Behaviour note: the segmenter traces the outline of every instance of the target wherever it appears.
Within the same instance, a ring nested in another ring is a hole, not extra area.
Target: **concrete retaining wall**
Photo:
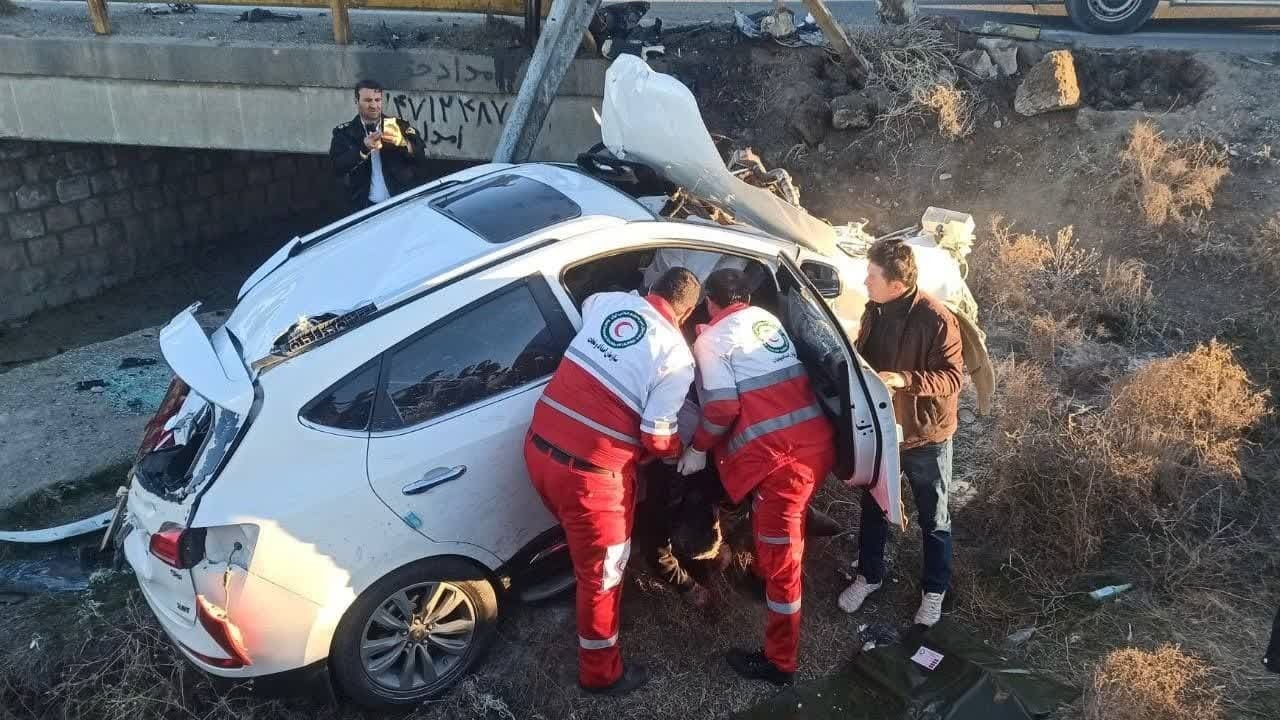
[[[316,227],[334,218],[342,206],[325,156],[191,150],[0,140],[0,321],[21,318],[38,310],[93,296],[104,289],[176,263],[199,248],[234,236],[271,220],[302,220]]]
[[[480,160],[490,158],[524,73],[524,56],[505,49],[485,55],[438,49],[403,49],[396,51],[362,47],[286,47],[167,38],[112,38],[90,41],[54,37],[3,37],[5,62],[0,67],[0,138],[286,152],[326,153],[332,128],[356,115],[351,88],[359,78],[375,78],[388,88],[387,112],[412,121],[428,143],[429,157]],[[578,60],[571,66],[534,149],[534,159],[568,161],[600,139],[594,116],[603,90],[604,60]]]

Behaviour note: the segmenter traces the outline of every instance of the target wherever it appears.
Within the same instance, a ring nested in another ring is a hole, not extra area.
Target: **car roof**
[[[330,314],[340,316],[371,305],[381,308],[384,304],[413,295],[416,288],[428,288],[432,279],[468,265],[510,253],[522,240],[546,228],[535,227],[504,242],[495,242],[436,209],[432,201],[509,176],[535,180],[561,193],[582,209],[579,217],[552,227],[571,224],[598,225],[590,220],[602,216],[623,222],[655,219],[651,212],[627,195],[571,167],[543,164],[481,166],[450,176],[435,184],[395,199],[349,222],[336,224],[286,246],[251,277],[226,325],[241,344],[243,358],[250,364],[268,355],[279,337],[301,319]]]

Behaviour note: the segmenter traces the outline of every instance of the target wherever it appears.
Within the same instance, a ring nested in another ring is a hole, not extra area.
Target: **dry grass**
[[[1129,141],[1120,158],[1124,186],[1134,194],[1146,224],[1153,228],[1184,222],[1194,210],[1211,210],[1218,186],[1229,173],[1226,153],[1204,140],[1170,143],[1163,139],[1153,124],[1147,121],[1138,121],[1131,131]]]
[[[1149,574],[1164,588],[1222,568],[1220,563],[1243,538],[1244,529],[1232,525],[1224,509],[1240,492],[1242,435],[1267,412],[1268,396],[1254,389],[1229,349],[1215,342],[1185,353],[1149,363],[1118,381],[1099,405],[1081,405],[1062,395],[1052,376],[1034,362],[1007,362],[998,370],[1002,381],[993,452],[994,472],[987,489],[994,531],[1024,555],[1031,573],[1047,581],[1089,569],[1107,541],[1136,543],[1153,565]]]
[[[977,298],[989,318],[1020,332],[1026,332],[1035,316],[1049,316],[1060,319],[1090,316],[1098,309],[1099,257],[1097,251],[1084,247],[1075,239],[1072,226],[1060,229],[1052,240],[1034,233],[1017,233],[997,216],[992,220],[989,240],[982,249],[982,256],[972,264],[975,269],[970,281]]]
[[[1259,270],[1273,277],[1280,276],[1280,211],[1268,219],[1257,229],[1249,246],[1247,255],[1249,262]]]
[[[1097,668],[1086,692],[1085,720],[1215,720],[1222,717],[1221,690],[1211,684],[1210,668],[1199,659],[1186,654],[1176,647],[1165,645],[1153,651],[1130,648],[1116,650],[1110,653]]]
[[[951,140],[963,138],[973,133],[975,122],[974,102],[972,96],[949,85],[939,83],[927,88],[917,88],[913,97],[914,101],[920,105],[928,108],[936,115],[939,134]]]
[[[1259,421],[1268,410],[1268,394],[1256,390],[1229,348],[1215,341],[1189,352],[1152,362],[1140,368],[1116,387],[1106,420],[1115,446],[1130,462],[1124,469],[1131,478],[1151,483],[1152,490],[1173,496],[1169,499],[1186,499],[1188,492],[1196,493],[1200,483],[1238,482],[1242,474],[1239,459],[1242,433]]]
[[[1061,317],[1045,314],[1033,316],[1028,327],[1028,352],[1031,357],[1040,363],[1051,366],[1057,364],[1058,353],[1065,348],[1078,346],[1083,341],[1083,333],[1075,316],[1069,315]]]
[[[1099,291],[1101,310],[1115,334],[1124,339],[1134,340],[1153,318],[1153,293],[1144,268],[1140,262],[1130,259],[1118,262],[1111,260],[1107,261],[1100,276]]]

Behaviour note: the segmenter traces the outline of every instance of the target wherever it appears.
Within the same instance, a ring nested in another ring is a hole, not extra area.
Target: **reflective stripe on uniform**
[[[781,614],[794,614],[800,611],[801,607],[801,600],[798,599],[789,603],[784,603],[776,602],[770,599],[766,598],[767,607],[770,611]]]
[[[639,397],[627,390],[625,386],[592,358],[573,347],[566,348],[565,354],[570,357],[581,366],[587,368],[626,404],[636,412],[641,412],[643,407]]]
[[[616,440],[634,445],[640,445],[640,439],[630,436],[596,422],[577,412],[543,395],[540,399],[541,402],[592,429]]]
[[[729,426],[716,424],[705,418],[703,418],[701,422],[701,429],[707,433],[715,437],[718,437],[726,433],[730,428]]]
[[[728,454],[732,455],[754,440],[767,434],[781,430],[822,416],[822,411],[815,403],[799,410],[756,423],[746,428],[731,439],[728,448]]]
[[[737,388],[730,388],[710,389],[700,388],[700,400],[705,404],[720,401],[726,401],[737,400],[739,396],[739,392]]]
[[[601,592],[608,591],[619,585],[622,581],[631,551],[631,542],[629,538],[625,542],[606,547],[602,570],[602,577]]]
[[[778,537],[772,536],[758,535],[757,538],[762,544],[779,545],[787,545],[791,543],[790,537],[784,536]]]
[[[676,434],[677,429],[676,424],[665,420],[655,420],[651,421],[643,421],[640,426],[641,431],[656,436],[668,436]]]
[[[737,383],[737,393],[744,393],[759,390],[769,386],[807,375],[803,365],[797,363],[786,368],[754,377],[745,379]]]
[[[579,636],[580,648],[588,650],[600,650],[615,646],[618,640],[618,635],[616,634],[611,637],[604,639],[590,639]]]

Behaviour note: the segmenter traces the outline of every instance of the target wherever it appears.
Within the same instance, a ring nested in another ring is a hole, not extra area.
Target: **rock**
[[[870,127],[875,120],[877,109],[875,103],[871,99],[859,94],[848,94],[835,98],[831,103],[831,111],[832,127],[838,130],[858,129]]]
[[[838,97],[849,94],[853,91],[852,85],[847,80],[831,80],[828,85],[828,97]]]
[[[986,50],[980,49],[974,49],[961,54],[957,59],[957,64],[973,73],[980,79],[987,80],[997,77],[998,72]]]
[[[1019,42],[1017,45],[1017,59],[1021,67],[1025,68],[1029,68],[1033,67],[1041,61],[1045,53],[1039,44],[1032,42]]]
[[[998,120],[994,121],[993,126],[996,129],[1001,129],[1003,125],[1003,123],[1001,120]]]
[[[1016,75],[1019,67],[1017,57],[1017,52],[1016,48],[1000,48],[987,51],[997,69],[1000,77],[1010,77]]]
[[[830,122],[831,111],[826,101],[816,95],[809,95],[794,108],[788,120],[788,128],[809,146],[815,146],[820,143],[825,136]]]
[[[996,50],[1004,50],[1012,48],[1016,49],[1016,43],[1012,39],[985,37],[977,40],[977,45],[990,53]]]
[[[960,424],[967,425],[974,423],[977,418],[976,414],[971,410],[967,408],[961,408],[958,412],[958,420]]]
[[[1032,116],[1056,110],[1069,109],[1079,106],[1081,95],[1071,51],[1059,50],[1047,54],[1041,62],[1027,71],[1024,79],[1016,91],[1014,107],[1017,112],[1025,116]]]
[[[874,104],[877,115],[885,112],[893,108],[895,100],[894,94],[884,87],[876,87],[866,90],[864,93]]]

